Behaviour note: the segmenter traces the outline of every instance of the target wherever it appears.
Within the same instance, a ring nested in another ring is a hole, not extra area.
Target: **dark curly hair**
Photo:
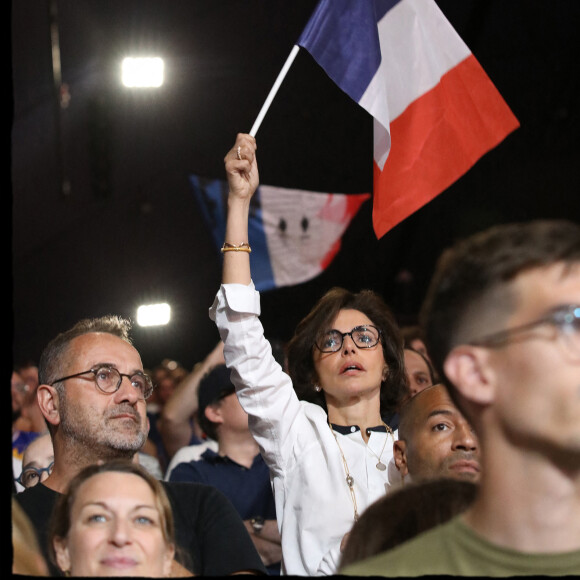
[[[354,293],[343,288],[334,287],[322,296],[307,316],[299,323],[287,349],[288,371],[299,399],[317,404],[327,411],[324,393],[315,391],[313,386],[316,379],[313,355],[315,340],[318,335],[328,329],[340,311],[344,309],[355,309],[365,314],[381,332],[381,342],[384,358],[388,368],[388,374],[381,387],[381,415],[386,415],[395,411],[400,401],[404,396],[408,387],[403,354],[403,343],[396,320],[388,307],[380,296],[371,290],[364,290]]]

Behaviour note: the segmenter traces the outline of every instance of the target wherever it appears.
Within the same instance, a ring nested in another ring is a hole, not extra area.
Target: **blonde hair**
[[[48,548],[51,559],[58,565],[54,545],[56,539],[63,539],[67,537],[72,523],[71,520],[72,508],[77,496],[79,489],[83,483],[95,475],[103,473],[116,472],[133,474],[142,478],[149,486],[153,492],[162,523],[161,528],[164,539],[167,545],[176,546],[173,514],[171,505],[164,488],[160,481],[153,476],[137,463],[125,460],[113,460],[102,464],[94,464],[84,468],[71,480],[67,492],[59,497],[54,508],[49,528],[49,536]]]
[[[38,576],[49,576],[48,567],[40,549],[37,537],[34,529],[28,517],[18,502],[13,495],[12,500],[12,536],[13,554],[12,573],[16,574]]]

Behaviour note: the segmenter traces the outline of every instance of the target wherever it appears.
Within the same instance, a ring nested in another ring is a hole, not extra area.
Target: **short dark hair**
[[[569,265],[580,262],[580,226],[566,220],[538,220],[529,222],[498,225],[460,241],[442,254],[438,261],[420,313],[420,322],[423,329],[430,358],[438,375],[444,379],[443,365],[448,354],[458,344],[477,337],[467,335],[476,327],[484,333],[489,330],[489,324],[506,317],[514,307],[515,296],[510,284],[517,276],[527,270],[549,266],[558,263]]]
[[[377,500],[364,511],[358,521],[353,526],[342,555],[338,573],[350,565],[396,547],[426,531],[446,522],[469,507],[475,499],[479,488],[479,484],[451,479],[436,479],[425,482],[412,484],[395,490]]]
[[[51,384],[69,371],[65,363],[70,344],[77,337],[91,333],[106,333],[114,335],[128,343],[133,344],[129,334],[132,325],[129,320],[116,315],[107,315],[96,318],[88,318],[80,320],[69,329],[60,333],[50,341],[43,351],[39,359],[38,370],[39,384]],[[56,384],[55,388],[60,396],[64,396],[64,390],[61,384]],[[46,421],[49,432],[53,435],[55,429],[53,425]]]
[[[314,343],[318,335],[326,330],[341,310],[346,309],[358,310],[366,315],[381,332],[381,343],[385,360],[389,370],[381,389],[381,415],[395,411],[399,402],[405,396],[407,385],[403,353],[403,343],[395,318],[381,297],[370,289],[354,293],[343,288],[334,287],[321,297],[309,313],[298,325],[294,335],[288,345],[288,371],[299,399],[315,403],[327,410],[324,393],[314,391],[315,372],[313,356]]]
[[[39,362],[38,369],[40,384],[50,384],[58,378],[63,369],[64,357],[72,340],[80,336],[91,333],[107,333],[118,337],[130,344],[133,344],[129,334],[132,325],[129,320],[115,315],[107,315],[102,317],[82,319],[68,330],[61,333],[51,340],[42,352]]]

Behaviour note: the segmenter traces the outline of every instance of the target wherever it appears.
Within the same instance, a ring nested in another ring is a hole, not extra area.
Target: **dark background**
[[[314,8],[316,0],[16,0],[11,9],[13,110],[11,132],[13,358],[37,360],[46,341],[81,318],[113,313],[135,318],[139,303],[167,300],[173,308],[172,322],[164,328],[133,329],[135,342],[149,368],[168,357],[188,367],[204,357],[219,338],[207,314],[220,281],[220,260],[192,195],[188,175],[223,178],[223,158],[239,132],[249,131],[277,75]],[[579,57],[580,3],[574,0],[438,0],[439,6],[476,56],[522,125],[450,188],[378,241],[372,231],[371,202],[366,202],[344,236],[342,249],[328,270],[311,282],[262,294],[262,319],[268,336],[288,339],[298,321],[326,289],[337,284],[354,290],[369,287],[383,294],[403,325],[413,322],[438,254],[454,240],[496,223],[545,217],[579,219]],[[330,81],[307,53],[301,50],[257,134],[261,182],[273,185],[331,192],[356,193],[372,191],[372,119]],[[160,90],[134,92],[120,86],[120,58],[140,50],[162,55],[166,63],[166,82]],[[51,21],[58,27],[63,82],[68,86],[70,99],[67,109],[59,108],[51,57]],[[58,11],[51,20],[50,7]]]

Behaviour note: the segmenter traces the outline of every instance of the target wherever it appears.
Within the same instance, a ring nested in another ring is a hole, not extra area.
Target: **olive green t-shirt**
[[[373,557],[346,567],[340,574],[358,576],[395,576],[449,575],[499,577],[504,576],[531,575],[559,576],[580,574],[580,551],[543,554],[534,554],[520,552],[493,544],[477,535],[462,521],[461,516],[457,516],[448,522],[430,530],[399,546]]]

